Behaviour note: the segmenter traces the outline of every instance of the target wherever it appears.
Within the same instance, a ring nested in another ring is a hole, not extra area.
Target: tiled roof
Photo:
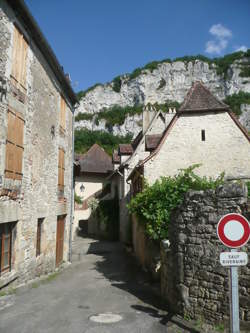
[[[88,151],[88,152],[80,156],[78,155],[80,167],[80,171],[85,173],[103,173],[105,174],[111,171],[113,171],[113,166],[111,157],[97,144],[94,144]]]
[[[131,144],[120,144],[118,150],[118,154],[121,155],[131,155],[133,152],[133,148]]]
[[[140,142],[143,136],[143,132],[141,130],[139,133],[132,142],[131,144],[133,148],[133,150],[135,150]]]
[[[146,150],[152,151],[152,150],[156,149],[161,139],[162,135],[163,134],[156,134],[154,135],[146,135],[145,146],[146,146]]]
[[[184,100],[184,101],[179,109],[179,112],[188,111],[205,111],[228,110],[229,108],[230,107],[219,100],[200,82],[195,82],[189,91],[187,95]]]
[[[120,156],[118,155],[118,151],[116,150],[113,151],[112,160],[113,164],[117,164],[116,163],[120,164]]]

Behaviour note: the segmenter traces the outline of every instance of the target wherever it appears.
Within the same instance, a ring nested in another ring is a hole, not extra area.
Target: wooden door
[[[58,216],[57,220],[57,224],[56,243],[56,266],[58,266],[62,263],[63,259],[64,238],[64,232],[65,220],[65,216]]]

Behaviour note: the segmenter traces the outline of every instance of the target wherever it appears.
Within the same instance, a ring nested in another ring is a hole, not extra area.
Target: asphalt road
[[[88,239],[79,239],[74,246],[74,263],[67,268],[53,279],[41,283],[33,283],[32,287],[19,289],[14,295],[0,297],[0,333],[53,333],[57,332],[64,333],[116,333],[150,332],[154,333],[167,332],[172,333],[197,332],[188,327],[187,323],[180,321],[165,311],[164,307],[155,292],[154,286],[146,274],[141,271],[134,263],[134,259],[127,254],[119,243],[100,242]]]

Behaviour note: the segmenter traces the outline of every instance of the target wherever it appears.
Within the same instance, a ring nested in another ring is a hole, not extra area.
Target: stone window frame
[[[12,256],[12,238],[13,224],[14,223],[10,222],[8,223],[4,223],[0,224],[0,275],[4,272],[10,272],[11,270]],[[8,258],[8,262],[6,266],[4,263],[4,257],[7,252]],[[7,246],[5,246],[6,242],[6,238],[7,240]]]

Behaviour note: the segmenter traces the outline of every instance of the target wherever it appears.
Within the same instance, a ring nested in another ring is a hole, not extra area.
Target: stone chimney
[[[174,106],[173,108],[169,108],[168,112],[166,113],[165,114],[165,123],[166,129],[167,127],[173,118],[176,113],[176,109]]]
[[[148,104],[144,106],[143,111],[143,124],[142,128],[143,134],[145,133],[149,126],[152,120],[156,114],[157,112],[155,108],[155,107],[150,104]]]

